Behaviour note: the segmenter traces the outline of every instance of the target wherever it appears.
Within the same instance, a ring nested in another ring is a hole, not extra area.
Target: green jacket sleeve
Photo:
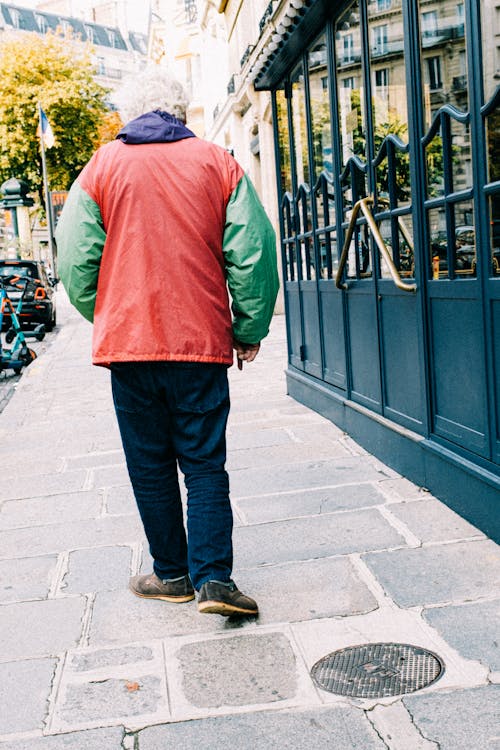
[[[276,239],[274,230],[249,178],[245,174],[239,182],[229,200],[226,211],[226,220],[223,241],[223,250],[229,291],[232,299],[233,325],[234,337],[240,341],[253,344],[260,342],[268,333],[279,286],[276,251]]]
[[[58,222],[55,235],[56,239],[58,259],[58,274],[68,294],[70,301],[87,320],[93,321],[99,271],[106,235],[99,207],[81,187],[76,181],[71,189]]]

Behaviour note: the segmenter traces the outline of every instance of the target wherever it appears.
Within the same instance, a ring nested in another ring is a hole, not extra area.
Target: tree
[[[94,80],[89,48],[69,37],[49,33],[42,37],[27,32],[21,37],[10,38],[0,45],[0,107],[0,183],[14,176],[27,180],[33,191],[37,191],[43,204],[43,187],[40,146],[37,134],[38,120],[37,102],[41,103],[54,132],[56,144],[46,152],[47,168],[51,190],[67,190],[99,144],[99,128],[108,109],[106,103],[107,91]]]

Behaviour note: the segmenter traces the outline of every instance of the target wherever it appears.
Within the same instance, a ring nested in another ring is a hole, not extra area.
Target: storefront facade
[[[285,304],[289,349],[287,380],[290,395],[331,419],[384,461],[428,489],[494,538],[500,538],[500,82],[500,3],[496,0],[291,0],[282,23],[255,57],[251,76],[255,90],[272,91]]]

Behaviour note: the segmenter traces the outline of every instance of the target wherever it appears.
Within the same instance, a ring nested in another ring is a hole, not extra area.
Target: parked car
[[[49,277],[42,262],[33,260],[0,260],[0,275],[5,278],[12,277],[29,278],[30,282],[27,284],[25,292],[23,283],[8,288],[8,294],[14,305],[18,303],[20,297],[24,293],[21,313],[19,317],[22,327],[28,329],[43,323],[47,331],[51,331],[56,323],[56,305],[54,289],[57,283],[56,279]],[[7,313],[4,317],[3,330],[9,327],[9,317]]]
[[[458,274],[471,275],[475,275],[477,263],[475,241],[475,234],[473,226],[464,225],[456,228],[455,235],[455,269]],[[439,273],[446,274],[448,266],[447,257],[447,236],[446,232],[437,232],[432,239],[432,257],[435,258],[439,257]],[[500,267],[500,251],[498,235],[498,228],[495,236],[495,226],[492,221],[492,238],[493,242],[492,263],[492,270],[494,275],[498,274]]]

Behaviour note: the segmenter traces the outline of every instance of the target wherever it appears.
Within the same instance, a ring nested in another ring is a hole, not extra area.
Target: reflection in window
[[[471,156],[470,129],[468,124],[461,124],[455,120],[451,119],[450,125],[451,129],[452,151],[453,190],[455,192],[472,186],[472,167]]]
[[[342,165],[346,164],[350,157],[354,155],[364,158],[366,147],[364,106],[364,89],[357,84],[361,80],[361,65],[360,61],[361,47],[361,34],[358,15],[353,12],[357,7],[354,3],[338,21],[335,28],[335,37],[337,65],[339,120],[341,140]],[[349,38],[348,44],[353,53],[348,61],[345,56],[345,37]]]
[[[282,90],[276,91],[276,103],[278,127],[278,135],[281,190],[283,194],[287,192],[292,193],[292,181],[290,155],[290,149],[288,133],[287,108],[287,101]]]
[[[298,67],[292,76],[292,111],[293,131],[295,158],[295,166],[298,185],[310,183],[308,156],[307,131],[307,127],[304,84],[304,78],[302,66]]]
[[[436,111],[446,102],[462,111],[468,111],[468,87],[463,14],[459,7],[460,3],[450,2],[439,3],[439,10],[428,10],[428,0],[418,0],[420,9],[420,22],[422,57],[422,73],[424,81],[424,102],[427,127],[429,126]]]
[[[472,201],[454,204],[453,216],[454,220],[454,264],[456,275],[476,276],[476,258],[475,237]]]
[[[482,63],[484,87],[484,103],[488,102],[493,95],[495,90],[499,84],[500,72],[500,9],[497,0],[483,0],[480,4],[482,17],[481,18],[482,29],[481,34],[483,42],[482,57]]]
[[[321,171],[325,171],[330,176],[333,172],[331,124],[331,119],[329,101],[329,91],[327,71],[327,54],[326,41],[323,36],[312,49],[308,55],[309,73],[312,133],[314,152],[314,166],[316,179]]]
[[[496,276],[500,276],[500,194],[496,193],[490,197],[489,201],[490,219],[491,258],[491,265],[492,275]]]
[[[388,25],[384,24],[379,26],[373,27],[372,32],[372,56],[378,56],[385,55],[389,52],[388,43]]]
[[[441,58],[437,55],[432,57],[428,57],[425,62],[426,66],[425,70],[427,75],[424,78],[425,83],[428,84],[430,91],[436,91],[442,89],[443,85],[441,73]]]
[[[377,0],[377,11],[382,11],[389,10],[391,7],[392,0]]]
[[[442,138],[439,132],[427,146],[425,151],[426,161],[426,194],[427,198],[435,198],[444,195],[444,171],[443,148]]]

